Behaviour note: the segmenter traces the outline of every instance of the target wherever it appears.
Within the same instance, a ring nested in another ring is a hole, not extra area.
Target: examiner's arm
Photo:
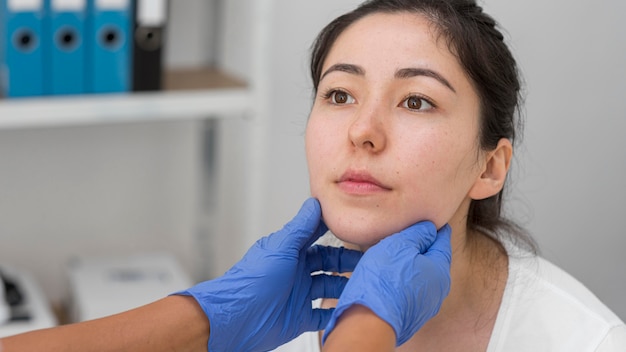
[[[349,351],[372,352],[379,352],[394,351],[396,346],[396,337],[392,327],[366,307],[360,305],[356,305],[347,309],[339,318],[335,328],[332,333],[327,338],[323,347],[323,351]]]
[[[230,351],[271,350],[291,340],[306,331],[321,330],[331,318],[331,309],[312,309],[312,301],[319,298],[338,298],[348,280],[343,277],[311,273],[353,271],[362,253],[341,248],[310,246],[328,229],[321,219],[321,209],[318,200],[310,199],[305,202],[297,215],[280,230],[256,242],[248,251],[243,258],[221,277],[200,284],[148,305],[106,318],[24,334],[6,339],[3,352],[24,351],[167,351],[177,350],[194,351]]]
[[[67,325],[25,333],[1,339],[0,344],[0,352],[42,351],[57,352],[83,352],[96,351],[100,352],[115,351],[170,351],[174,350],[197,351],[206,351],[209,337],[209,323],[203,311],[193,298],[182,296],[170,296],[155,302],[123,313],[81,323]]]

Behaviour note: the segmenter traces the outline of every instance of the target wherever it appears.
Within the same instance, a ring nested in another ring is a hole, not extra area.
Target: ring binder
[[[8,97],[16,97],[40,95],[44,94],[43,79],[44,62],[43,58],[42,39],[44,11],[43,0],[7,0],[2,2],[2,10],[0,14],[0,23],[3,27],[1,31],[2,35],[0,48],[2,68],[2,94]]]
[[[87,43],[89,47],[87,59],[89,65],[87,71],[88,91],[96,93],[128,92],[131,88],[131,73],[132,39],[129,34],[131,29],[131,16],[132,8],[129,0],[88,0],[88,35]]]
[[[136,0],[135,5],[135,15],[133,57],[133,91],[152,91],[161,89],[162,83],[162,56],[165,38],[165,28],[167,20],[167,10],[168,4],[167,0]]]
[[[84,39],[86,15],[86,0],[47,0],[51,2],[47,5],[49,31],[46,35],[49,55],[46,70],[47,93],[55,95],[60,94],[79,94],[85,92],[85,64],[86,60]]]

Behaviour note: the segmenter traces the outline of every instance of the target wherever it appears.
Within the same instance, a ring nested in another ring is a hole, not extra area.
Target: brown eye
[[[354,103],[354,98],[349,94],[343,91],[339,90],[332,91],[329,97],[332,103],[335,104],[341,105]]]
[[[416,97],[409,97],[411,98],[407,99],[407,107],[410,109],[418,110],[420,109],[422,105],[422,101],[420,98]]]
[[[348,98],[348,97],[347,93],[338,91],[339,92],[335,92],[333,97],[333,101],[338,104],[343,104],[347,102]]]
[[[433,108],[433,105],[425,99],[418,96],[411,96],[404,100],[403,105],[404,107],[409,109],[412,110],[421,111],[425,111]]]

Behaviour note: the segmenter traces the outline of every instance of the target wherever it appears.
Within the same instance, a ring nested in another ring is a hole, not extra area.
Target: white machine
[[[46,298],[34,279],[28,272],[5,265],[0,265],[0,337],[8,336],[28,331],[56,326],[58,322]]]
[[[69,315],[73,322],[84,321],[118,313],[150,303],[177,291],[185,289],[192,285],[192,280],[175,259],[172,255],[164,253],[150,253],[125,256],[96,257],[82,258],[71,263],[69,267],[69,274],[71,293],[71,298]]]

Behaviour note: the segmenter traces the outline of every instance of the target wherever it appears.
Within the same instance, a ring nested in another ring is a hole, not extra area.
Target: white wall
[[[626,124],[626,115],[623,106],[626,95],[626,28],[622,19],[626,10],[626,2],[619,0],[601,0],[590,3],[561,0],[504,1],[486,0],[486,7],[507,29],[527,83],[526,132],[518,166],[514,176],[516,202],[512,206],[515,212],[528,220],[527,226],[539,242],[544,255],[579,278],[624,319],[626,319],[626,301],[623,294],[626,290],[626,258],[622,253],[626,245],[622,218],[626,212],[626,140],[623,135]]]
[[[218,4],[216,0],[169,0],[169,25],[167,29],[166,46],[166,50],[164,60],[167,66],[171,68],[204,66],[214,62],[216,30],[220,23],[211,16],[218,11]]]

